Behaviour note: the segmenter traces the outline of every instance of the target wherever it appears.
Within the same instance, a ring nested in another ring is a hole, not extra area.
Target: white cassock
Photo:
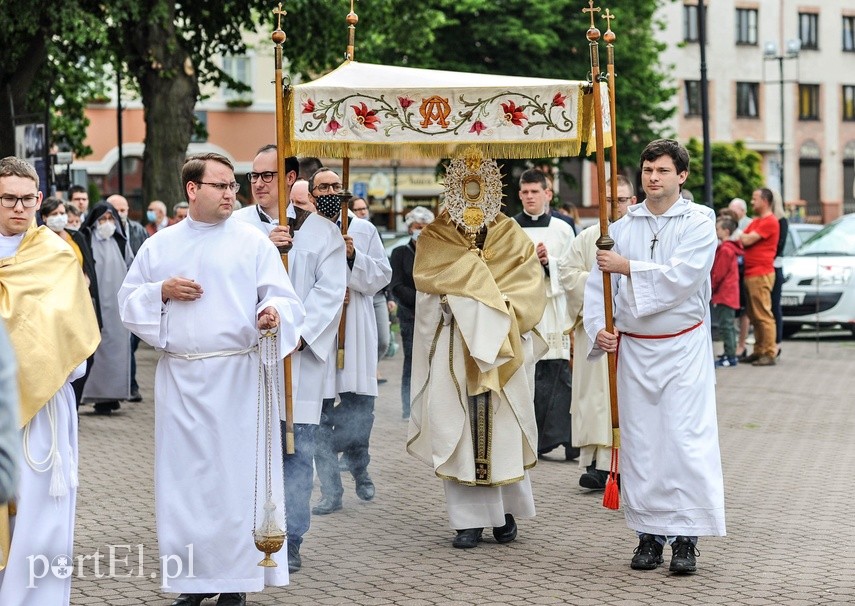
[[[347,284],[349,291],[349,302],[346,308],[345,357],[345,367],[335,372],[335,394],[348,392],[376,397],[378,393],[376,375],[378,358],[377,345],[378,335],[373,300],[374,295],[390,283],[391,277],[391,268],[381,239],[374,225],[349,213],[348,233],[354,240],[355,258],[347,273]],[[329,365],[334,372],[336,365]]]
[[[257,440],[259,355],[253,348],[258,345],[257,315],[264,307],[275,306],[281,316],[278,337],[280,359],[297,345],[305,312],[286,274],[275,246],[259,231],[239,220],[207,225],[188,218],[144,241],[118,295],[123,324],[147,343],[165,352],[157,364],[155,386],[155,493],[158,537],[161,559],[170,557],[173,579],[163,578],[163,590],[180,593],[258,592],[266,585],[285,585],[289,580],[284,550],[273,557],[280,564],[275,569],[256,566],[261,558],[252,541],[254,499],[258,526],[264,501],[264,435]],[[174,275],[195,280],[205,292],[196,302],[161,301],[162,282]],[[273,423],[272,487],[278,525],[284,530],[282,463],[278,422]],[[257,471],[259,494],[253,497]]]
[[[680,199],[658,218],[650,213],[645,202],[631,207],[626,216],[609,227],[617,253],[630,260],[630,276],[613,275],[614,321],[618,332],[652,336],[683,334],[662,338],[642,338],[623,335],[620,341],[618,368],[618,394],[621,436],[620,460],[622,503],[629,528],[656,535],[721,536],[725,534],[724,498],[716,413],[713,353],[709,326],[710,272],[717,244],[714,223],[693,204]],[[585,289],[585,329],[592,342],[604,326],[602,274],[594,264]],[[594,346],[588,356],[593,358],[604,354]]]
[[[600,225],[593,225],[582,231],[575,239],[570,247],[567,255],[558,261],[558,275],[566,294],[567,313],[574,332],[576,354],[573,363],[573,396],[571,404],[572,445],[581,448],[579,459],[580,467],[586,467],[596,460],[597,468],[604,471],[609,471],[612,439],[607,357],[603,356],[592,359],[585,357],[593,346],[583,326],[585,285],[596,258],[596,241],[600,235]]]
[[[306,312],[301,337],[307,344],[304,350],[291,354],[294,382],[294,423],[318,425],[320,419],[324,385],[329,365],[335,367],[335,344],[346,284],[345,244],[337,225],[312,212],[294,233],[292,249],[288,253],[288,273],[295,291],[302,301]],[[278,223],[277,219],[266,218],[272,222],[263,222],[256,206],[248,206],[235,212],[233,218],[247,222],[268,235]],[[293,205],[287,208],[288,218],[295,219]]]
[[[491,438],[493,444],[501,444],[502,448],[492,448],[490,454],[492,486],[475,486],[475,457],[469,408],[459,398],[466,398],[464,378],[462,394],[458,392],[460,379],[466,376],[466,357],[472,356],[483,373],[508,361],[500,353],[510,323],[505,316],[474,300],[452,295],[447,296],[450,313],[443,313],[439,295],[417,292],[412,375],[414,392],[407,446],[408,452],[433,467],[437,476],[443,479],[450,527],[456,529],[499,527],[505,524],[505,512],[519,519],[535,517],[535,507],[528,470],[536,461],[537,430],[532,402],[533,398],[535,360],[546,350],[543,340],[534,338],[530,332],[520,335],[525,361],[499,392],[490,391],[492,401]]]
[[[556,359],[569,360],[570,354],[569,335],[563,333],[570,327],[567,315],[564,291],[559,279],[558,260],[567,256],[575,235],[569,224],[547,213],[533,219],[524,212],[514,218],[536,246],[541,242],[546,246],[548,257],[548,274],[544,272],[543,280],[547,298],[547,303],[543,317],[536,328],[550,348],[541,360],[552,360]]]
[[[70,382],[85,375],[86,362],[75,369],[61,388],[22,430],[23,438],[22,448],[25,455],[19,466],[19,481],[16,493],[17,515],[11,518],[11,533],[10,558],[6,568],[0,572],[0,606],[69,605],[73,570],[66,568],[68,576],[63,577],[52,570],[50,566],[61,566],[64,557],[69,567],[74,567],[73,541],[77,486],[78,436],[78,423],[75,394]],[[53,473],[57,473],[65,487],[65,494],[57,497],[49,496]],[[53,460],[53,452],[59,455],[58,463]]]

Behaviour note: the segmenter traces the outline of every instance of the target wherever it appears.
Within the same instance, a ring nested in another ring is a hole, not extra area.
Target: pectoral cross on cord
[[[654,233],[651,242],[650,250],[651,260],[653,257],[655,246],[658,241],[657,233]]]
[[[667,219],[663,224],[658,230],[654,230],[650,225],[649,217],[648,220],[648,225],[653,235],[652,236],[650,247],[650,258],[653,259],[656,244],[659,242],[658,235],[668,224]]]

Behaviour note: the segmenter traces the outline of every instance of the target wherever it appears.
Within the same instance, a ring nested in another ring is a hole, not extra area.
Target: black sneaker
[[[653,535],[645,533],[640,535],[639,540],[639,544],[634,551],[634,555],[631,562],[631,568],[637,570],[652,570],[656,568],[664,561],[662,555],[663,547],[656,539]]]
[[[690,574],[696,572],[696,558],[700,553],[690,539],[684,536],[677,536],[672,545],[672,556],[669,569],[671,572],[679,574]]]
[[[299,550],[300,550],[300,546],[295,542],[287,542],[287,554],[289,573],[300,571],[302,562]]]
[[[606,484],[609,476],[609,472],[604,471],[589,467],[587,471],[580,477],[579,482],[580,487],[590,490],[599,491],[605,490]]]

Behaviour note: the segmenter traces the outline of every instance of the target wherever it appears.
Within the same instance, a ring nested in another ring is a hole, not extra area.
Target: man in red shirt
[[[744,256],[744,281],[747,298],[747,312],[754,328],[755,342],[754,352],[745,360],[756,366],[774,366],[777,351],[776,342],[776,327],[771,305],[771,293],[775,280],[774,259],[776,255],[780,226],[772,211],[773,195],[770,189],[762,188],[754,191],[752,197],[752,208],[756,216],[739,237],[745,249]]]

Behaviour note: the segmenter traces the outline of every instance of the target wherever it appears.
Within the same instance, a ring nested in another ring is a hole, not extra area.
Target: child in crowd
[[[714,262],[711,271],[712,293],[712,312],[724,343],[724,353],[715,360],[715,367],[731,367],[737,365],[735,327],[734,322],[736,310],[740,308],[739,293],[739,259],[743,254],[743,248],[740,242],[731,240],[731,236],[737,228],[736,222],[731,217],[723,216],[716,220],[716,232],[720,243],[716,251]]]

